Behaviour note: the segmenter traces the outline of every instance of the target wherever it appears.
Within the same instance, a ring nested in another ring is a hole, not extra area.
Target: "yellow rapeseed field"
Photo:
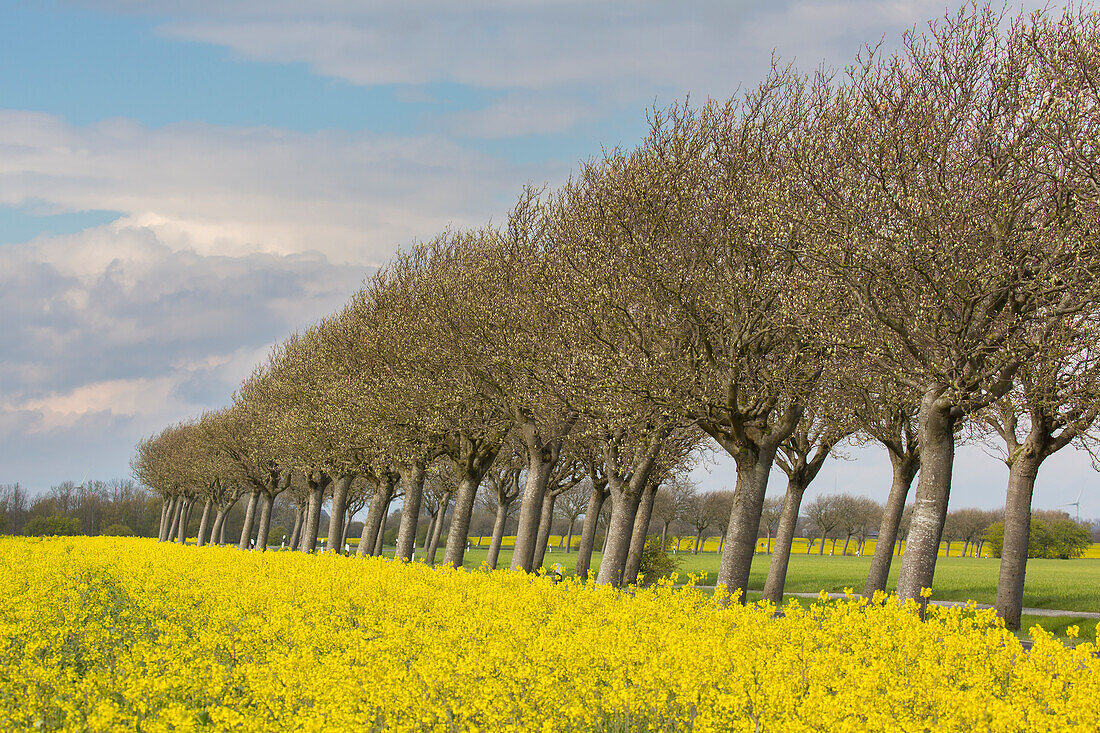
[[[60,538],[47,540],[0,539],[0,729],[187,731],[194,730],[268,731],[475,730],[493,731],[640,730],[749,731],[1033,731],[1100,728],[1100,662],[1091,643],[1069,649],[1039,630],[1029,653],[985,611],[938,609],[923,623],[913,610],[851,601],[788,609],[781,619],[766,605],[722,607],[701,591],[659,587],[628,593],[501,571],[471,573],[381,560],[168,545],[140,539]]]

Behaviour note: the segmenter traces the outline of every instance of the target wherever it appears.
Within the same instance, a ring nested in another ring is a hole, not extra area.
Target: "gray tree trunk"
[[[994,606],[1005,622],[1006,627],[1013,630],[1019,629],[1022,611],[1024,584],[1030,534],[1031,510],[1035,482],[1043,457],[1028,440],[1013,461],[1010,468],[1004,520],[1004,540],[999,572],[997,593]]]
[[[159,527],[158,530],[158,541],[163,542],[165,539],[167,532],[168,517],[171,515],[171,499],[165,499],[162,503],[162,508]]]
[[[174,496],[171,500],[167,525],[165,530],[164,541],[171,542],[174,538],[176,525],[178,521],[178,513],[181,509],[180,497]]]
[[[697,530],[697,533],[695,537],[695,542],[694,546],[693,553],[697,555],[700,549],[701,543],[702,534],[702,530]]]
[[[373,556],[381,556],[383,553],[385,532],[386,531],[389,513],[387,504],[387,511],[383,516],[379,530],[376,536],[373,552]]]
[[[309,497],[302,535],[299,544],[299,550],[308,553],[313,553],[316,549],[322,507],[324,500],[324,493],[331,480],[328,476],[321,471],[317,471],[307,478],[309,489]]]
[[[554,464],[544,460],[544,451],[530,451],[529,462],[518,523],[516,540],[511,563],[511,570],[535,571],[539,565],[533,564],[538,544],[538,534],[544,497]]]
[[[402,560],[411,560],[414,549],[417,525],[421,508],[425,470],[422,465],[414,465],[401,468],[401,477],[404,487],[404,506],[402,510],[395,552],[395,559]]]
[[[211,508],[213,503],[212,499],[208,498],[205,501],[198,531],[197,546],[202,547],[206,542],[207,531],[209,524]]]
[[[273,494],[265,492],[260,496],[261,508],[254,546],[254,549],[261,552],[266,551],[269,537],[272,511],[275,498]]]
[[[502,503],[498,503],[493,529],[492,537],[486,560],[487,565],[492,569],[496,569],[499,554],[505,529],[507,518],[508,505]]]
[[[570,521],[566,538],[565,539],[565,551],[567,555],[572,550],[571,543],[573,534],[573,530],[576,518],[572,518]]]
[[[377,554],[375,548],[377,537],[381,534],[380,529],[388,509],[390,500],[393,494],[394,486],[393,477],[387,473],[379,478],[372,495],[357,551],[359,557]]]
[[[428,564],[434,566],[438,547],[441,536],[446,514],[450,503],[450,494],[445,494],[437,513],[430,531],[430,537],[426,551]],[[452,516],[452,525],[451,532],[454,532],[454,520],[457,515],[457,509]]]
[[[881,521],[875,551],[872,559],[868,577],[862,596],[871,599],[876,591],[885,592],[896,544],[900,555],[900,546],[898,532],[907,497],[913,480],[919,468],[919,455],[900,456],[889,450],[893,475],[891,488]]]
[[[340,539],[339,551],[343,553],[343,549],[347,542],[348,535],[354,514],[350,510],[345,513]]]
[[[774,550],[773,550],[762,598],[770,601],[778,607],[782,605],[782,600],[792,547],[802,500],[807,485],[795,481],[789,481],[786,491],[776,534]]]
[[[611,490],[612,510],[599,571],[597,577],[597,584],[609,584],[615,587],[621,587],[635,516],[642,492],[633,490],[629,484],[614,485],[615,480],[611,480]]]
[[[228,508],[219,504],[210,535],[210,544],[219,546],[224,544],[223,534],[222,532]]]
[[[649,528],[655,496],[658,486],[655,482],[648,482],[642,494],[636,511],[632,529],[632,533],[623,575],[623,585],[633,585],[638,581],[643,551]]]
[[[354,478],[354,474],[343,474],[334,482],[332,502],[328,530],[328,551],[340,552],[342,543],[347,496]]]
[[[582,531],[578,549],[578,556],[575,571],[575,575],[582,580],[588,579],[595,539],[596,531],[603,505],[608,495],[607,491],[605,486],[599,486],[594,484],[590,496],[582,526]]]
[[[913,514],[898,580],[898,595],[901,602],[913,598],[923,607],[927,601],[921,595],[921,589],[932,588],[937,557],[949,499],[955,447],[954,428],[956,421],[951,409],[939,403],[939,390],[932,390],[921,399],[918,427],[918,442],[921,452],[921,466],[919,474]]]
[[[556,502],[557,495],[551,492],[544,493],[543,503],[540,513],[539,525],[535,547],[535,551],[532,558],[531,568],[535,570],[542,567],[549,542],[549,537],[552,530],[553,514]]]
[[[219,546],[224,546],[227,544],[226,535],[226,525],[228,523],[224,517],[222,523],[219,529]],[[228,514],[228,508],[227,511]]]
[[[193,499],[187,497],[183,503],[182,509],[180,514],[176,540],[180,544],[186,544],[186,533],[189,516]]]
[[[255,512],[259,497],[259,489],[253,489],[250,493],[238,546],[242,550],[248,550],[250,540],[252,536],[253,525],[255,520]]]
[[[475,469],[470,475],[462,476],[456,493],[453,514],[448,533],[444,562],[454,567],[462,567],[467,544],[470,523],[476,495],[484,472],[492,463],[491,459],[480,469]]]
[[[767,482],[774,460],[776,448],[769,443],[758,451],[755,456],[745,455],[737,462],[737,478],[730,519],[725,536],[725,547],[721,559],[717,580],[717,584],[725,587],[727,595],[740,590],[740,603],[746,603],[748,580],[755,551]]]
[[[436,524],[440,517],[440,508],[437,507],[436,511],[431,517],[429,525],[422,543],[421,544],[421,548],[426,554],[431,541],[433,535],[434,535]]]
[[[819,551],[818,553],[821,557],[823,554],[824,542],[827,540],[826,533],[823,532],[820,540]]]
[[[302,507],[298,507],[295,514],[295,521],[289,541],[288,547],[292,550],[296,548],[297,546],[301,531],[302,526],[304,522],[304,510]]]
[[[852,535],[847,533],[845,542],[842,548],[842,556],[846,556]],[[834,542],[834,549],[835,547],[835,540]]]

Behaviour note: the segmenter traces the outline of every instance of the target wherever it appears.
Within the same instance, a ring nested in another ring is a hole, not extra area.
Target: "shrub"
[[[645,543],[642,554],[639,573],[641,577],[639,583],[644,585],[651,584],[664,577],[669,575],[677,570],[679,566],[679,559],[675,558],[664,551],[659,538],[648,538]]]
[[[267,542],[267,547],[277,547],[281,545],[285,536],[287,541],[289,543],[291,532],[281,525],[276,525],[269,530]]]
[[[1062,519],[1049,522],[1033,517],[1031,518],[1028,551],[1028,558],[1069,559],[1080,557],[1091,546],[1091,533],[1086,527],[1070,519]],[[984,538],[990,545],[993,557],[999,558],[1003,555],[1004,532],[1004,522],[996,522],[986,530]]]
[[[127,525],[119,523],[115,523],[108,526],[102,533],[105,536],[134,536],[134,531]]]
[[[57,515],[47,517],[35,517],[29,520],[24,527],[24,533],[28,536],[73,536],[81,534],[82,527],[79,519]]]

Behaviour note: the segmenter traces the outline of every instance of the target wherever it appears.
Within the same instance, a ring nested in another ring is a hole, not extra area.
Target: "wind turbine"
[[[1076,508],[1076,521],[1080,522],[1080,513],[1079,509],[1080,505],[1080,499],[1083,492],[1083,488],[1079,493],[1077,499],[1073,502],[1061,505],[1060,506],[1068,507],[1072,506]]]

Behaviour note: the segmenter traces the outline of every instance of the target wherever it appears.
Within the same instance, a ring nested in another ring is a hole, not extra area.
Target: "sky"
[[[897,47],[904,31],[945,13],[943,2],[877,0],[665,2],[471,0],[463,3],[241,0],[0,0],[0,454],[0,480],[41,491],[64,480],[127,478],[134,445],[145,434],[230,401],[233,390],[277,341],[339,307],[396,249],[451,227],[501,220],[524,183],[559,185],[580,161],[641,139],[648,110],[686,99],[726,98],[757,83],[776,57],[801,69],[843,68],[867,42]],[[1040,474],[1035,505],[1050,508],[1080,498],[1081,516],[1100,516],[1100,479],[1086,455],[1068,450],[1050,459]],[[809,495],[837,490],[885,498],[891,477],[885,454],[872,448],[852,448],[826,466]],[[989,447],[960,448],[952,506],[1001,505],[1007,469]],[[721,458],[702,464],[693,474],[704,489],[733,486],[732,464]],[[784,481],[776,474],[771,491],[781,493]]]

